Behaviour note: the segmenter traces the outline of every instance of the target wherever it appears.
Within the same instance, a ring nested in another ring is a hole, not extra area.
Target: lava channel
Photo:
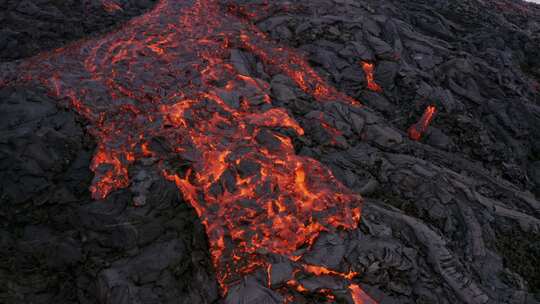
[[[267,82],[239,72],[230,59],[232,49],[241,48],[255,54],[266,64],[289,76],[304,91],[320,102],[339,101],[355,106],[358,102],[335,89],[314,71],[299,53],[271,41],[249,21],[229,13],[215,0],[182,1],[162,0],[149,12],[128,22],[121,28],[104,36],[79,42],[29,59],[19,65],[18,81],[37,81],[49,89],[50,93],[62,99],[89,122],[91,133],[99,143],[90,167],[95,175],[90,189],[94,199],[103,199],[112,191],[130,185],[128,167],[136,161],[152,157],[165,178],[175,183],[187,202],[193,206],[205,228],[218,281],[224,294],[246,275],[258,270],[271,271],[269,256],[279,256],[289,260],[296,269],[295,274],[304,273],[321,276],[331,276],[344,281],[355,303],[376,303],[352,280],[357,274],[351,272],[343,274],[322,266],[304,265],[301,248],[309,247],[321,232],[356,228],[360,219],[362,198],[339,183],[326,167],[313,159],[295,154],[291,136],[302,136],[304,131],[284,108],[275,107],[272,103]],[[304,291],[292,276],[288,289],[279,288],[285,302],[290,300],[292,292]],[[166,141],[169,150],[152,150],[151,141],[156,138]],[[189,170],[180,169],[171,164],[170,159],[181,159],[190,163]],[[334,298],[333,291],[323,291],[330,302]]]

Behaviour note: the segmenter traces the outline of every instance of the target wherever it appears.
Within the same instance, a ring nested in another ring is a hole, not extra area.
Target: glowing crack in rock
[[[313,159],[295,154],[291,136],[303,136],[303,129],[286,110],[272,105],[268,83],[238,72],[230,60],[232,48],[244,48],[290,77],[303,90],[319,101],[338,101],[358,105],[356,101],[338,91],[317,74],[300,54],[273,42],[248,21],[231,14],[214,0],[183,1],[161,0],[152,11],[133,19],[120,29],[100,38],[83,41],[29,59],[19,66],[19,81],[40,81],[54,96],[61,97],[90,123],[90,131],[99,143],[90,166],[95,175],[90,191],[95,199],[103,199],[112,191],[130,185],[128,167],[134,162],[151,157],[165,178],[175,183],[185,198],[195,210],[205,228],[218,281],[224,293],[244,276],[260,269],[272,269],[267,257],[273,255],[287,257],[298,273],[334,277],[345,282],[355,303],[375,303],[353,280],[357,273],[343,273],[320,266],[302,264],[302,249],[310,246],[321,232],[356,228],[360,219],[362,199],[338,182],[328,169]],[[286,301],[292,300],[291,291],[305,291],[293,276],[289,291],[280,289]],[[157,137],[170,147],[166,151],[152,148],[152,143]],[[189,169],[175,168],[174,159],[190,163]],[[331,290],[323,290],[329,301],[334,297]]]
[[[436,113],[436,107],[430,104],[426,109],[421,118],[418,122],[409,127],[408,132],[409,138],[416,141],[419,141],[428,128]],[[381,87],[375,82],[374,76],[374,72],[375,64],[363,61],[361,62],[365,75],[368,89],[372,91],[382,93],[383,91]]]
[[[367,62],[363,61],[361,64],[364,71],[366,77],[367,85],[368,89],[375,92],[381,92],[383,91],[381,87],[375,82],[374,73],[375,65],[372,63]]]
[[[421,139],[422,135],[426,132],[433,118],[436,113],[436,107],[432,105],[429,105],[425,110],[422,116],[418,122],[414,124],[408,129],[408,133],[410,138],[417,141]]]

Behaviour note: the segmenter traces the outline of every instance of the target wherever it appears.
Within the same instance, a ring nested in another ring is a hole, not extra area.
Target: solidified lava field
[[[146,1],[114,0],[58,1],[0,1],[0,180],[0,303],[540,303],[540,50],[540,6],[513,0],[414,0],[408,1],[320,0],[310,1],[172,0]]]

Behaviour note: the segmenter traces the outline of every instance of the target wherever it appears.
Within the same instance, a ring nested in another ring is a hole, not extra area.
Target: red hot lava
[[[65,98],[77,112],[88,120],[99,145],[90,168],[96,173],[91,189],[94,198],[103,199],[113,190],[129,186],[128,166],[138,160],[152,158],[166,179],[174,182],[197,213],[205,227],[218,280],[224,293],[244,276],[256,270],[272,268],[266,257],[276,255],[288,258],[298,271],[314,275],[328,275],[344,281],[356,303],[375,303],[352,279],[356,274],[352,272],[344,274],[319,266],[305,266],[302,262],[302,248],[310,246],[321,232],[356,228],[360,218],[361,198],[338,182],[329,170],[313,159],[296,155],[290,136],[301,136],[304,131],[285,109],[274,107],[269,96],[269,84],[262,80],[239,73],[230,59],[232,48],[244,48],[293,79],[299,87],[320,101],[336,100],[355,105],[356,101],[327,84],[298,53],[272,42],[252,24],[228,13],[214,0],[183,1],[161,0],[152,11],[127,23],[122,29],[100,38],[81,42],[28,60],[19,67],[21,80],[36,80],[47,86],[54,95]],[[166,151],[151,148],[154,137],[165,141],[169,147]],[[190,169],[186,171],[173,165],[175,158],[190,162]],[[302,291],[299,284],[290,283],[289,293],[280,289],[289,300],[293,291]],[[327,291],[328,300],[333,298],[332,291]]]
[[[422,135],[426,132],[429,125],[434,117],[436,113],[436,107],[432,105],[429,105],[425,110],[421,118],[418,122],[414,124],[408,129],[408,133],[410,138],[417,141],[421,139]]]
[[[375,67],[373,63],[371,63],[363,61],[364,62],[361,62],[366,78],[368,89],[375,92],[382,92],[382,88],[375,82],[374,75],[374,69]]]
[[[419,121],[411,126],[408,130],[409,137],[413,140],[418,141],[420,140],[422,136],[427,130],[436,112],[436,107],[432,105],[427,107],[423,115]],[[383,92],[382,88],[375,82],[374,75],[374,69],[375,67],[373,63],[362,61],[361,64],[363,68],[366,77],[367,85],[368,89],[375,92]]]

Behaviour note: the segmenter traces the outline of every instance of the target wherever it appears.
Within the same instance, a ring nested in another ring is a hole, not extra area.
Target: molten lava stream
[[[213,263],[224,294],[243,277],[257,271],[271,269],[270,256],[280,256],[289,260],[298,272],[320,276],[331,276],[344,282],[356,303],[375,303],[352,279],[357,274],[344,274],[316,265],[304,266],[299,249],[309,247],[321,232],[356,228],[360,219],[361,198],[338,182],[329,170],[313,159],[295,154],[291,136],[302,136],[304,131],[286,110],[272,105],[267,82],[238,72],[230,63],[230,48],[244,47],[255,54],[268,65],[274,65],[296,82],[299,87],[320,101],[335,100],[355,105],[357,101],[344,95],[328,84],[294,51],[273,43],[249,22],[226,13],[215,0],[183,1],[161,0],[153,10],[129,22],[121,29],[100,38],[80,42],[52,52],[42,54],[21,64],[19,79],[40,81],[55,96],[64,97],[74,109],[88,120],[99,145],[90,167],[95,174],[91,190],[95,199],[102,199],[112,191],[129,186],[128,166],[139,160],[151,157],[163,176],[176,184],[186,200],[193,206],[206,229]],[[192,164],[187,172],[174,167],[174,160],[182,159]],[[155,138],[165,141],[168,149],[152,150],[151,142]],[[285,301],[299,290],[295,287],[286,292],[281,288]],[[333,291],[324,291],[330,301]]]

